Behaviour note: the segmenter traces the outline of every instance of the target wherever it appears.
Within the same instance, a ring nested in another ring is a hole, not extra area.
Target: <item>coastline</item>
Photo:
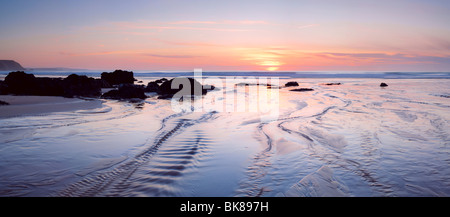
[[[21,116],[35,115],[39,115],[48,113],[61,112],[66,112],[80,110],[87,110],[99,108],[102,106],[102,101],[97,99],[90,100],[86,100],[78,98],[68,98],[53,96],[26,96],[4,95],[0,95],[0,100],[7,102],[11,105],[0,106],[0,119]]]

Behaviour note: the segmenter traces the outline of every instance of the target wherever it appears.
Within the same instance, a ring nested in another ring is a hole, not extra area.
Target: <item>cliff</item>
[[[0,60],[0,71],[10,71],[21,70],[25,70],[20,64],[15,61],[11,60]]]

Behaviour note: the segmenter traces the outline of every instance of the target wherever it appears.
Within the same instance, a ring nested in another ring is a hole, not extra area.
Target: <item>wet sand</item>
[[[98,108],[102,106],[102,101],[98,100],[87,100],[76,98],[69,98],[49,96],[24,96],[4,95],[0,95],[0,100],[8,103],[11,105],[0,106],[0,118],[5,118],[21,116],[32,115],[38,115],[55,112],[63,112],[81,110],[86,110]]]

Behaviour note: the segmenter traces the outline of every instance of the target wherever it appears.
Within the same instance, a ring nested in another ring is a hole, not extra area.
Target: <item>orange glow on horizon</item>
[[[279,69],[279,67],[269,67],[265,69],[268,71],[275,71]]]

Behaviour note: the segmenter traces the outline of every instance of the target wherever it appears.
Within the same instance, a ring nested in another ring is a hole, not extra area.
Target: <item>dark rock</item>
[[[139,81],[136,83],[143,83],[143,81]]]
[[[144,88],[141,86],[130,84],[121,84],[118,89],[119,90],[112,90],[107,92],[102,95],[102,98],[109,99],[131,99],[135,98],[139,99],[143,99],[147,98],[147,97],[144,92]]]
[[[25,95],[50,96],[57,96],[72,97],[76,96],[93,97],[98,97],[101,93],[101,84],[93,78],[89,78],[86,76],[80,76],[73,74],[64,79],[58,78],[37,78],[32,74],[28,74],[22,71],[8,73],[10,74],[4,79],[7,86],[7,92],[12,94]]]
[[[34,89],[32,93],[28,94],[28,95],[49,96],[63,96],[74,97],[70,95],[65,95],[67,89],[68,91],[71,87],[72,86],[67,84],[60,78],[36,78],[36,89]]]
[[[96,79],[96,81],[100,84],[101,88],[112,88],[114,87],[105,80],[101,79]]]
[[[310,88],[300,88],[298,89],[294,89],[289,91],[303,92],[308,91],[314,91],[314,89]]]
[[[0,106],[7,105],[9,105],[9,103],[5,102],[0,100]]]
[[[134,73],[130,71],[116,70],[112,73],[104,72],[101,75],[101,79],[107,81],[110,85],[127,84],[134,84],[135,79],[133,74]]]
[[[386,87],[389,86],[385,83],[382,83],[381,82],[380,87]]]
[[[72,74],[63,80],[64,86],[64,95],[62,96],[69,97],[79,96],[90,97],[97,97],[101,95],[101,90],[102,84],[97,81],[96,79],[85,76],[81,76],[74,74]]]
[[[165,99],[170,98],[174,95],[180,91],[185,91],[185,96],[199,96],[204,95],[208,92],[207,86],[202,86],[199,82],[192,78],[175,78],[162,83],[157,92],[160,96],[159,99]],[[190,88],[190,90],[188,86],[188,89],[184,88],[182,83],[184,83],[185,82],[189,82]],[[177,86],[175,83],[173,89],[172,87],[172,83],[175,82],[179,83]],[[211,86],[208,87],[211,89]]]
[[[4,95],[9,94],[8,87],[8,86],[4,81],[0,81],[0,95]]]
[[[165,78],[164,78],[160,79],[153,81],[159,84],[167,81],[169,80]]]
[[[325,85],[331,86],[332,85],[341,85],[341,83],[325,83]]]
[[[14,71],[18,70],[21,71],[25,70],[20,64],[15,61],[11,60],[0,60],[0,71]]]
[[[159,90],[159,86],[156,82],[156,81],[152,82],[149,82],[144,91],[147,92],[157,92]]]
[[[8,87],[8,92],[13,94],[26,95],[28,94],[35,95],[33,94],[37,88],[37,82],[35,76],[32,74],[28,74],[22,71],[17,71],[15,72],[11,72],[6,76],[4,81]]]
[[[292,81],[291,82],[287,82],[285,85],[285,87],[298,86],[299,86],[298,82]]]

